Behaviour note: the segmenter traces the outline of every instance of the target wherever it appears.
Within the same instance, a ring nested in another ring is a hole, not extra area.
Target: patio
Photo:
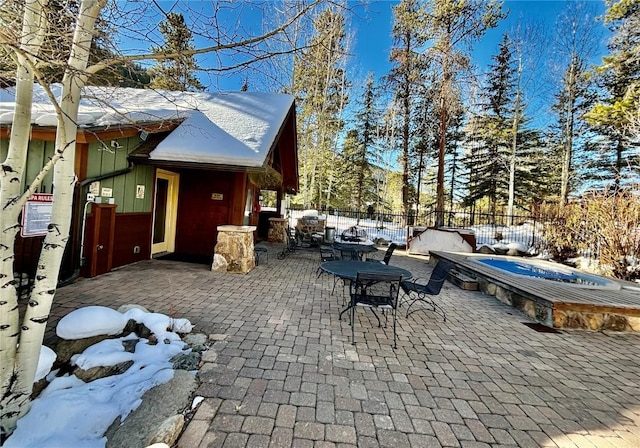
[[[348,320],[337,320],[342,304],[341,287],[332,295],[333,277],[316,275],[320,254],[309,250],[298,251],[279,261],[275,258],[282,245],[269,245],[269,259],[245,275],[214,273],[203,265],[157,260],[145,261],[59,289],[54,306],[52,323],[76,307],[99,304],[116,308],[125,303],[136,303],[167,315],[189,318],[197,331],[210,335],[212,347],[205,355],[197,394],[206,397],[177,444],[181,447],[358,447],[521,446],[640,447],[640,334],[566,331],[557,334],[539,333],[522,324],[532,320],[490,296],[460,289],[447,282],[439,298],[447,314],[447,321],[429,311],[398,318],[398,348],[393,351],[391,329],[377,328],[373,317],[359,309],[355,345],[351,345]],[[397,250],[390,263],[409,270],[416,276],[427,278],[432,268],[424,258],[410,257]]]

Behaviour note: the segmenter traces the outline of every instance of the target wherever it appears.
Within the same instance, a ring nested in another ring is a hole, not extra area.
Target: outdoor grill
[[[363,229],[356,226],[353,226],[342,232],[341,237],[341,241],[354,242],[362,242],[367,241],[368,237],[367,232]]]

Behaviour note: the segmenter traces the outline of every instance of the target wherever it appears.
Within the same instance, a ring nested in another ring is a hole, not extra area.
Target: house
[[[279,207],[285,193],[294,193],[298,190],[297,149],[294,100],[291,95],[250,92],[207,93],[159,91],[111,87],[85,87],[79,111],[76,156],[77,183],[71,244],[67,248],[63,271],[70,273],[81,265],[83,276],[95,276],[117,267],[159,255],[169,253],[211,259],[217,238],[217,227],[221,225],[255,225],[258,221],[256,204],[260,189],[276,190]],[[41,87],[36,85],[33,108],[33,126],[28,157],[27,183],[33,179],[54,149],[56,119],[53,108]],[[0,159],[5,159],[13,111],[14,90],[0,90]],[[42,237],[21,237],[18,247],[24,248],[20,263],[33,264],[33,248]],[[42,185],[42,193],[52,192],[52,180],[48,175]],[[52,87],[59,96],[60,86]]]

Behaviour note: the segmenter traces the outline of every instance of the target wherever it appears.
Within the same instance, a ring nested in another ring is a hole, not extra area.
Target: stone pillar
[[[254,242],[253,233],[257,228],[254,226],[244,226],[225,225],[217,227],[218,235],[214,253],[223,257],[227,263],[226,271],[233,273],[246,273],[255,267]],[[213,271],[216,265],[215,260],[212,269]]]
[[[288,218],[277,218],[273,217],[268,219],[270,224],[268,235],[268,241],[271,242],[284,243],[287,230],[288,222]]]

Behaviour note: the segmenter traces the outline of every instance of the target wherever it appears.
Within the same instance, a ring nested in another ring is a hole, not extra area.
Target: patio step
[[[476,291],[478,290],[478,283],[476,279],[469,276],[461,273],[453,268],[449,273],[448,278],[449,281],[463,290]]]

